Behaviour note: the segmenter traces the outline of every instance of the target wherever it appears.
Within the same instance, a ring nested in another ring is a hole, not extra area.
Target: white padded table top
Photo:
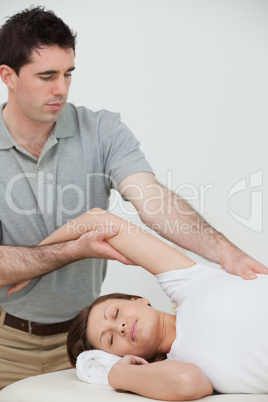
[[[99,402],[141,402],[152,401],[152,399],[145,398],[134,394],[122,392],[118,392],[108,386],[87,384],[82,382],[77,379],[74,369],[67,370],[31,377],[12,384],[0,391],[0,402],[46,402],[50,401],[73,402],[86,402],[90,401]],[[240,395],[215,395],[203,398],[201,402],[268,402],[268,395]]]

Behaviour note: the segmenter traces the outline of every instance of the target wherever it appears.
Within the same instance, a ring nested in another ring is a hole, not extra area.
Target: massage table
[[[74,369],[66,370],[32,377],[13,383],[0,391],[0,402],[55,402],[57,401],[64,402],[141,402],[152,401],[152,399],[146,398],[131,393],[115,391],[111,386],[101,385],[95,385],[81,382],[77,377]],[[255,395],[239,394],[233,395],[213,395],[202,399],[202,402],[268,402],[268,395]]]

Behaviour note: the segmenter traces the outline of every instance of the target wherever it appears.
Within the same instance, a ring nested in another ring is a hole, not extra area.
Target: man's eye
[[[112,346],[113,342],[113,335],[111,335],[110,345]]]
[[[45,81],[48,81],[52,79],[52,76],[40,76],[41,79]]]
[[[115,315],[115,319],[116,319],[118,315],[119,310],[118,308]]]

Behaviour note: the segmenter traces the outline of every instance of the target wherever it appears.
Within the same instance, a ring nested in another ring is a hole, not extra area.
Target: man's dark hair
[[[10,67],[19,75],[20,70],[23,65],[28,64],[31,60],[32,51],[40,49],[43,46],[58,46],[64,49],[72,49],[75,53],[76,34],[65,24],[63,20],[56,16],[54,12],[50,10],[45,10],[44,7],[31,7],[20,12],[12,16],[4,23],[0,29],[0,65],[4,64]]]

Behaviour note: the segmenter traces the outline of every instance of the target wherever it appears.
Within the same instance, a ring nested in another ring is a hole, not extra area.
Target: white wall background
[[[10,15],[32,5],[42,5],[53,10],[69,24],[78,34],[76,65],[69,101],[96,110],[103,108],[121,113],[122,119],[130,127],[142,144],[142,148],[155,171],[158,179],[186,197],[196,197],[189,202],[214,226],[232,241],[251,255],[267,265],[268,213],[267,137],[268,119],[268,0],[93,0],[69,2],[65,0],[45,0],[41,3],[25,0],[11,0],[0,3],[0,24]],[[102,292],[123,291],[148,295],[155,307],[169,309],[169,304],[153,278],[139,268],[121,266],[112,261]],[[246,188],[238,193],[236,187],[228,205],[229,193],[239,181]],[[0,103],[5,102],[7,93],[5,87],[0,83]],[[257,180],[250,184],[250,176],[257,172]],[[130,217],[117,207],[112,211]]]

